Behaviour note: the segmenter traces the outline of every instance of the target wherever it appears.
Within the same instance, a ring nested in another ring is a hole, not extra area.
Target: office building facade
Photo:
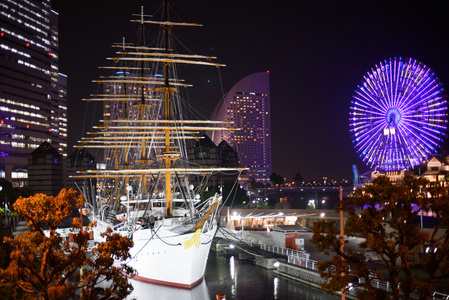
[[[67,151],[67,79],[65,75],[59,73],[58,42],[58,14],[51,10],[50,0],[0,0],[0,147],[0,176],[13,183],[17,187],[26,185],[27,171],[27,155],[37,148],[44,142],[48,143],[65,158]]]
[[[269,183],[272,168],[271,157],[271,136],[269,72],[260,72],[249,75],[238,82],[220,102],[215,110],[213,119],[223,121],[229,121],[234,123],[233,127],[241,128],[233,133],[226,131],[218,131],[213,134],[213,142],[218,145],[223,139],[237,151],[241,167],[245,167],[250,170],[247,172],[248,180],[255,180],[261,183]]]

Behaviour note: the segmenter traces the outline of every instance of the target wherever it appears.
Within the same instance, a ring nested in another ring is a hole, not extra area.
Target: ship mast
[[[176,151],[171,151],[170,146],[170,134],[169,123],[164,124],[168,127],[164,130],[165,138],[165,150],[163,154],[163,159],[165,162],[165,166],[168,170],[173,166],[173,162],[179,157],[180,153]],[[169,75],[169,71],[170,63],[167,59],[164,63],[164,119],[168,121],[170,120],[170,96]],[[171,181],[172,171],[166,170],[165,173],[165,183],[166,203],[167,215],[168,217],[172,216],[172,200]],[[164,42],[165,52],[168,56],[169,52],[169,35],[171,30],[171,26],[169,23],[169,13],[168,0],[164,0],[165,12],[165,24],[162,24],[162,29],[164,36]]]
[[[140,89],[141,93],[140,98],[141,96],[140,107],[140,117],[142,121],[146,119],[145,113],[146,109],[145,96],[145,86],[142,81]],[[148,164],[146,139],[142,139],[141,154],[141,165],[144,169]],[[145,47],[145,27],[143,22],[144,20],[144,9],[142,5],[141,7],[141,45]],[[143,174],[141,180],[142,180],[141,185],[142,192],[146,192],[146,174]],[[144,78],[144,66],[145,62],[142,61],[140,67],[140,74],[141,78]]]
[[[123,105],[124,111],[121,117],[103,121],[105,126],[93,126],[94,131],[88,133],[79,143],[78,148],[115,149],[115,165],[111,168],[79,171],[71,178],[115,178],[115,182],[119,183],[119,177],[127,184],[137,178],[141,178],[140,192],[146,194],[147,179],[152,175],[165,180],[166,217],[173,217],[173,202],[175,186],[171,182],[176,178],[181,187],[180,176],[188,176],[192,174],[209,174],[216,172],[242,171],[242,168],[213,168],[207,167],[177,166],[176,161],[181,158],[181,152],[185,149],[176,142],[191,139],[199,140],[198,132],[204,130],[228,130],[233,131],[238,129],[230,127],[231,122],[188,120],[181,120],[175,116],[176,97],[179,92],[177,87],[191,87],[182,80],[175,78],[176,72],[172,70],[175,64],[191,64],[220,67],[225,65],[212,62],[215,57],[201,55],[173,53],[170,35],[174,26],[201,26],[200,24],[173,22],[169,21],[169,5],[168,0],[164,0],[163,21],[144,20],[143,7],[139,18],[131,21],[141,23],[141,46],[123,45],[115,45],[121,50],[118,57],[107,58],[115,63],[120,61],[125,64],[101,68],[108,69],[117,69],[133,75],[119,76],[101,76],[99,80],[93,81],[102,84],[125,84],[124,92],[117,95],[105,94],[98,94],[82,100],[89,101],[114,101]],[[162,47],[152,48],[145,46],[144,35],[145,24],[160,25]],[[152,72],[156,72],[156,67],[162,67],[163,76],[145,76],[145,70],[151,70],[144,64],[149,63],[162,64],[155,67]],[[140,94],[126,94],[128,82],[133,85],[140,85]],[[119,155],[123,151],[121,158],[125,165],[119,166]],[[133,67],[126,65],[127,60],[137,64]],[[153,165],[151,161],[156,158],[158,163]],[[145,96],[146,88],[149,94]],[[116,189],[115,194],[121,193]],[[160,97],[153,97],[156,93]],[[134,112],[127,112],[127,108]],[[183,193],[184,198],[189,198]],[[153,106],[150,102],[158,105]]]

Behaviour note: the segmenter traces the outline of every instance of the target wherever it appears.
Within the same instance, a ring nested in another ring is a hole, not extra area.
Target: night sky
[[[211,54],[218,57],[217,61],[228,65],[219,72],[214,68],[195,68],[184,76],[194,87],[189,90],[190,101],[208,118],[222,95],[220,76],[225,93],[242,78],[256,72],[270,71],[273,170],[290,180],[299,171],[305,179],[315,180],[324,177],[339,179],[352,177],[352,165],[356,164],[361,174],[367,170],[354,148],[349,134],[349,106],[354,91],[367,72],[379,62],[392,57],[412,57],[424,63],[435,72],[445,88],[449,88],[449,1],[338,1],[332,0],[316,1],[179,0],[173,4],[173,17],[184,21],[204,24],[200,29],[176,29],[175,34],[196,54]],[[60,72],[68,75],[69,123],[69,146],[80,138],[84,126],[85,103],[80,100],[98,91],[92,80],[103,74],[97,66],[109,64],[105,59],[114,55],[111,44],[122,41],[123,35],[129,41],[135,37],[138,27],[129,21],[132,15],[140,12],[141,4],[145,7],[145,14],[154,14],[162,1],[112,0],[54,0],[51,7],[59,13],[60,59]],[[89,104],[88,112],[93,112],[93,105]]]

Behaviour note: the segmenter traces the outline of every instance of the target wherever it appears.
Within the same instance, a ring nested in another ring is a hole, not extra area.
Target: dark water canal
[[[276,275],[271,271],[255,266],[253,262],[249,261],[238,260],[233,256],[226,256],[221,252],[217,252],[211,251],[206,271],[205,280],[202,284],[191,290],[182,290],[158,286],[132,281],[135,290],[129,299],[136,298],[136,299],[181,300],[192,299],[190,300],[216,299],[217,293],[224,293],[227,300],[232,299],[248,300],[255,299],[261,299],[265,300],[274,299],[302,299],[306,300],[331,299],[339,299],[340,297],[334,295],[330,295],[320,290],[298,282]]]

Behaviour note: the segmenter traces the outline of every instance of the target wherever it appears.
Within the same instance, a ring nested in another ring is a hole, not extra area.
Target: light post
[[[344,210],[340,209],[340,239],[341,243],[340,248],[341,252],[344,253],[344,228],[343,215],[343,211]],[[342,192],[342,186],[340,186],[339,197],[340,195],[340,205],[342,205],[342,199],[343,201]],[[341,299],[345,299],[345,288],[343,287],[341,291]],[[344,277],[345,275],[344,271],[343,273],[342,271],[341,276]],[[344,260],[343,256],[341,256],[342,260]]]
[[[129,222],[130,214],[129,216],[130,211],[129,213],[130,207],[130,193],[132,190],[132,188],[128,183],[126,187],[127,195],[127,217],[128,229],[130,224]]]

